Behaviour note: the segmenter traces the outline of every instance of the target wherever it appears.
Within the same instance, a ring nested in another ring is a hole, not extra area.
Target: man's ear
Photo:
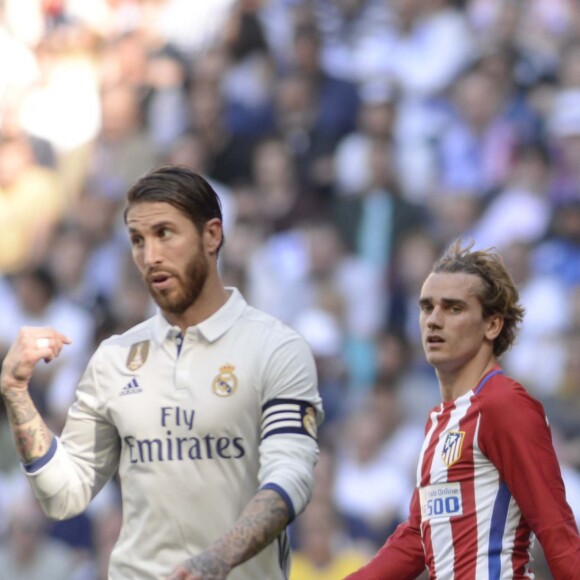
[[[204,246],[210,255],[217,254],[221,244],[223,236],[223,232],[222,221],[218,218],[214,218],[205,222],[203,233],[203,240]]]
[[[485,334],[486,338],[491,341],[495,340],[500,333],[503,327],[504,322],[504,318],[499,314],[494,314],[490,316],[486,319],[487,328]]]

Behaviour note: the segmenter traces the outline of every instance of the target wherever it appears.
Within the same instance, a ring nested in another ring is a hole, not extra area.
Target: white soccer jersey
[[[316,428],[323,416],[312,355],[303,338],[274,318],[249,306],[236,289],[232,289],[228,302],[208,320],[188,329],[184,337],[159,314],[119,336],[104,341],[96,351],[81,380],[61,438],[54,443],[48,455],[27,468],[34,491],[51,518],[68,518],[82,511],[119,467],[123,500],[123,528],[111,557],[109,579],[158,579],[167,576],[179,564],[204,550],[232,526],[255,493],[262,487],[278,490],[295,515],[302,511],[311,494],[312,470],[317,455]],[[289,550],[284,536],[230,574],[232,580],[282,579],[287,575]]]

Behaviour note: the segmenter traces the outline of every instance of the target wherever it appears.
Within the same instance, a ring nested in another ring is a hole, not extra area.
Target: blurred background
[[[457,236],[499,249],[520,289],[527,315],[516,345],[501,364],[543,402],[549,416],[571,506],[580,522],[580,2],[569,0],[1,0],[0,13],[0,359],[22,325],[52,325],[75,339],[58,360],[39,368],[31,388],[36,402],[56,433],[60,431],[80,373],[98,342],[152,315],[154,308],[132,265],[122,218],[126,188],[146,171],[163,162],[185,163],[211,180],[223,203],[226,242],[220,264],[226,284],[238,286],[250,303],[278,317],[302,333],[315,353],[327,418],[320,431],[321,450],[313,501],[290,529],[295,555],[291,580],[338,580],[367,561],[407,513],[427,411],[440,400],[435,375],[424,362],[418,331],[417,295],[434,260]],[[0,422],[0,580],[105,580],[108,556],[121,524],[118,486],[113,480],[82,516],[56,524],[45,520],[31,499],[2,410]],[[537,548],[537,578],[551,579]]]

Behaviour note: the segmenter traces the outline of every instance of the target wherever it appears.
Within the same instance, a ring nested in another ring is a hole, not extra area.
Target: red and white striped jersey
[[[541,405],[517,383],[504,375],[500,367],[494,367],[476,387],[454,401],[442,403],[430,412],[417,472],[417,487],[413,496],[410,519],[400,526],[369,564],[350,578],[355,579],[399,580],[414,579],[427,565],[431,580],[511,580],[532,578],[530,551],[535,534],[539,538],[554,577],[560,580],[580,579],[580,540],[571,510],[566,502],[564,485],[552,443],[550,430]]]

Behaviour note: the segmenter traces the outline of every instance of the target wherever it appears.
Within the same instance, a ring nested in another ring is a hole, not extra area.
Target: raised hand
[[[2,364],[2,372],[0,376],[0,385],[3,395],[7,389],[22,389],[27,387],[37,363],[41,360],[48,362],[59,356],[64,345],[71,343],[71,339],[49,327],[22,327],[15,341],[11,346]]]
[[[43,358],[47,363],[59,355],[64,345],[72,343],[69,338],[49,327],[23,327],[3,360],[0,376],[0,391],[6,407],[8,417],[18,453],[25,464],[30,464],[41,458],[49,451],[53,436],[37,410],[28,392],[28,385],[36,365]]]

